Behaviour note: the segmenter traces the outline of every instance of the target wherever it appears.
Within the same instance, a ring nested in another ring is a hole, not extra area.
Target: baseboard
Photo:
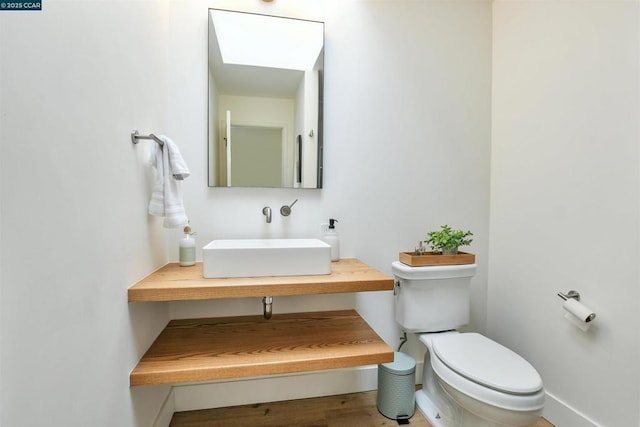
[[[153,424],[153,427],[169,427],[173,415],[175,411],[176,413],[175,406],[174,389],[172,387],[167,395]]]
[[[174,412],[224,407],[258,403],[309,398],[367,391],[377,389],[377,365],[370,365],[361,367],[275,376],[240,379],[193,384],[177,385],[172,388],[152,427],[168,427]],[[600,425],[550,393],[547,393],[543,417],[556,426],[589,427],[601,427]],[[416,360],[416,385],[421,383],[423,363]]]
[[[558,398],[547,392],[543,417],[551,423],[557,426],[588,427],[601,427],[600,425],[589,418]]]
[[[377,386],[377,366],[366,366],[350,369],[344,369],[277,376],[261,377],[228,381],[219,381],[201,384],[174,386],[175,411],[183,411],[243,405],[247,404],[299,399],[363,391],[374,390]]]
[[[274,376],[211,382],[199,384],[179,385],[173,387],[176,412],[203,409],[233,406],[249,404],[318,397],[374,390],[377,388],[377,365],[370,365],[360,367]]]
[[[161,407],[152,427],[168,427],[175,412],[232,406],[335,395],[375,390],[377,389],[377,365],[369,365],[360,367],[292,374],[287,375],[228,380],[205,383],[177,385],[172,387]],[[422,361],[417,361],[416,366],[416,383],[418,384],[422,376]]]

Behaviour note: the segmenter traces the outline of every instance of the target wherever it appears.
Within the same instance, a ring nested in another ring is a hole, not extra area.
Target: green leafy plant
[[[428,238],[423,242],[431,246],[432,250],[439,252],[450,252],[457,253],[457,248],[460,246],[469,246],[473,240],[469,237],[474,235],[471,231],[453,230],[449,225],[442,225],[440,230],[426,233]]]

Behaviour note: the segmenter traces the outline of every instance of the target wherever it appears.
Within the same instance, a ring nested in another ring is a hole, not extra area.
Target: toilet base
[[[429,395],[423,390],[418,390],[415,395],[416,405],[419,410],[428,421],[432,427],[505,427],[500,424],[482,418],[460,407],[451,401],[435,403]]]
[[[439,410],[432,400],[427,396],[424,390],[418,390],[415,394],[416,405],[419,410],[422,414],[428,421],[432,427],[447,427],[443,420]]]
[[[428,393],[423,389],[415,392],[415,402],[417,408],[433,427],[505,427],[505,424],[501,424],[484,418],[477,415],[460,406],[442,390],[444,395],[438,393],[434,396],[432,393]],[[516,422],[507,424],[508,426],[532,426],[536,423],[531,424],[527,422]]]

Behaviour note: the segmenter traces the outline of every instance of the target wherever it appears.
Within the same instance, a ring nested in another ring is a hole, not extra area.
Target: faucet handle
[[[266,217],[266,221],[267,223],[271,223],[272,217],[272,212],[270,207],[266,206],[262,209],[263,216],[264,214]]]
[[[282,216],[289,216],[291,213],[291,207],[299,200],[297,199],[290,205],[285,205],[281,207],[280,212]]]

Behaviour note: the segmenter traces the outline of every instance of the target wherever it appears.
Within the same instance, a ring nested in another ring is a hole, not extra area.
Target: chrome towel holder
[[[162,148],[164,146],[164,142],[155,135],[154,134],[144,135],[140,135],[138,131],[134,130],[131,134],[131,139],[133,144],[137,144],[138,143],[140,139],[152,140],[159,144]]]

